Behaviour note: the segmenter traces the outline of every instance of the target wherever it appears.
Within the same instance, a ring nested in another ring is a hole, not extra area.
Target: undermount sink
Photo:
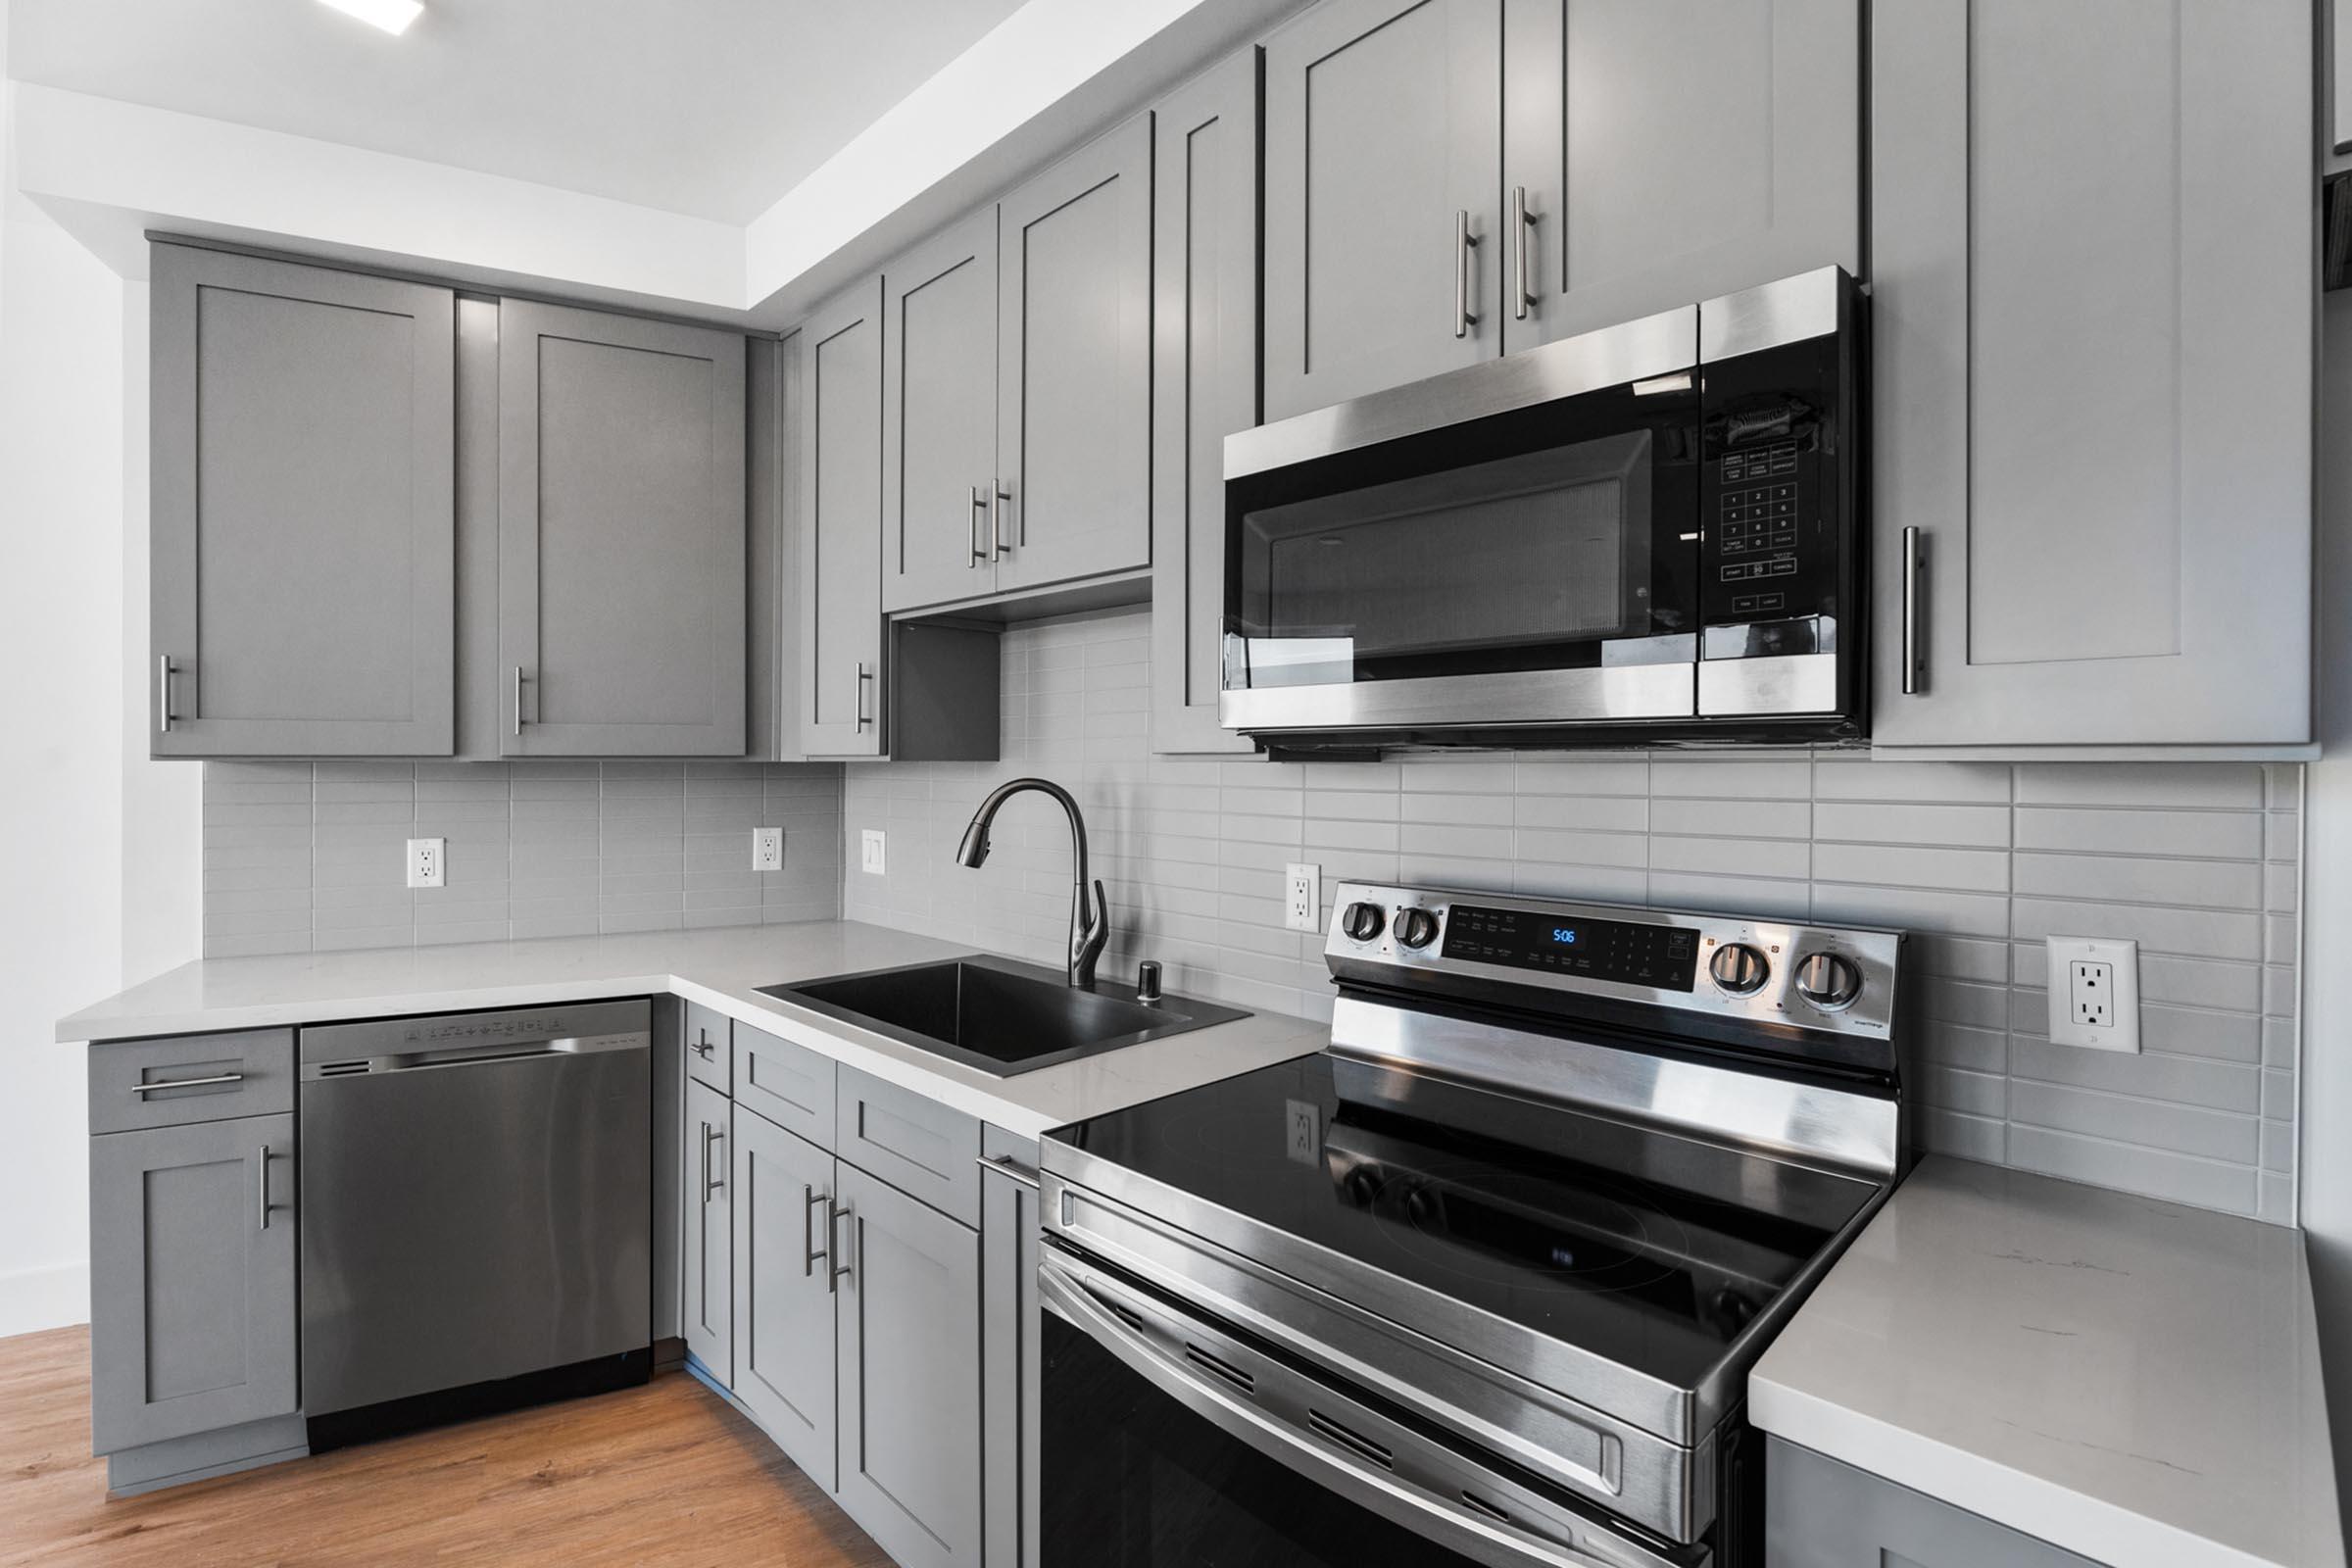
[[[759,988],[762,992],[1002,1077],[1249,1016],[1248,1012],[1171,994],[1152,1003],[1135,1001],[1135,988],[1103,980],[1093,992],[1074,988],[1058,972],[993,956],[973,956]]]

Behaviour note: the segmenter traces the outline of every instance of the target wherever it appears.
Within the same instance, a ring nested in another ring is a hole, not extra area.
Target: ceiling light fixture
[[[400,35],[415,22],[424,9],[419,0],[320,0],[325,5],[369,24],[393,35]]]

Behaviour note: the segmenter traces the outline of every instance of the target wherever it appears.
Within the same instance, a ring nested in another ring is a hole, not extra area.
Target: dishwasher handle
[[[305,1082],[420,1071],[476,1068],[526,1060],[559,1060],[597,1054],[651,1049],[651,1032],[639,1030],[598,1035],[570,1035],[537,1038],[513,1038],[457,1046],[403,1041],[408,1050],[370,1050],[342,1058],[306,1051],[299,1077]]]

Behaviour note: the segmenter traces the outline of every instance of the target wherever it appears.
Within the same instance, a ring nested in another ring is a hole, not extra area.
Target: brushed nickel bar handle
[[[723,1141],[724,1134],[710,1123],[705,1121],[703,1150],[705,1200],[725,1186],[724,1179],[712,1174],[711,1151],[713,1145]]]
[[[828,1218],[828,1242],[834,1256],[829,1265],[828,1294],[837,1292],[839,1280],[852,1273],[852,1264],[847,1260],[848,1250],[841,1244],[838,1230],[839,1222],[846,1217],[854,1220],[854,1209],[850,1207],[831,1207]]]
[[[1925,563],[1921,529],[1914,525],[1902,529],[1903,568],[1901,607],[1901,655],[1903,662],[1901,688],[1903,695],[1916,695],[1921,689],[1922,664],[1919,638],[1920,604],[1919,599],[1920,581]]]
[[[130,1093],[141,1096],[163,1090],[240,1083],[245,1075],[241,1073],[228,1073],[196,1078],[172,1080],[159,1080],[129,1085]]]
[[[1470,270],[1471,254],[1480,241],[1470,232],[1470,213],[1462,208],[1456,214],[1456,288],[1454,335],[1457,339],[1466,337],[1479,318],[1470,309]]]
[[[867,663],[860,662],[856,666],[857,695],[856,708],[856,728],[862,731],[872,723],[867,698],[873,679],[872,671]]]
[[[172,730],[173,714],[172,709],[173,665],[170,655],[166,653],[158,655],[159,668],[159,733],[168,734]]]
[[[513,699],[513,735],[519,737],[523,726],[522,707],[523,669],[519,663],[513,667],[512,695]]]
[[[828,1221],[827,1246],[822,1248],[815,1246],[813,1222],[815,1209],[819,1204],[830,1205],[830,1195],[816,1192],[811,1184],[804,1184],[804,1278],[812,1277],[815,1261],[828,1257],[832,1239],[830,1221]]]
[[[257,1209],[258,1229],[266,1231],[269,1227],[269,1216],[271,1208],[269,1196],[269,1164],[271,1154],[269,1145],[264,1144],[260,1149],[257,1166],[258,1174]]]
[[[1526,187],[1522,185],[1512,188],[1512,224],[1514,240],[1514,318],[1521,319],[1527,318],[1535,300],[1531,263],[1530,230],[1538,220],[1528,209]]]
[[[991,482],[993,490],[990,519],[994,558],[1001,558],[1009,553],[1012,547],[1005,540],[1004,513],[1013,499],[1007,482],[1000,477]]]
[[[1040,1188],[1039,1173],[1011,1155],[981,1156],[976,1161],[984,1171],[992,1171],[1005,1176],[1033,1190]]]
[[[970,559],[967,563],[967,569],[984,564],[991,559],[988,547],[988,530],[992,506],[983,487],[973,486],[971,503],[973,514],[970,544]]]

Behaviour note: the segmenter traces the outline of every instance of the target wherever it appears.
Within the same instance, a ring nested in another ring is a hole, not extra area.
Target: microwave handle
[[[1922,691],[1924,670],[1919,640],[1922,606],[1920,599],[1921,577],[1926,564],[1921,529],[1914,525],[1902,529],[1901,657],[1902,661],[1901,689],[1904,695],[1915,695]]]

